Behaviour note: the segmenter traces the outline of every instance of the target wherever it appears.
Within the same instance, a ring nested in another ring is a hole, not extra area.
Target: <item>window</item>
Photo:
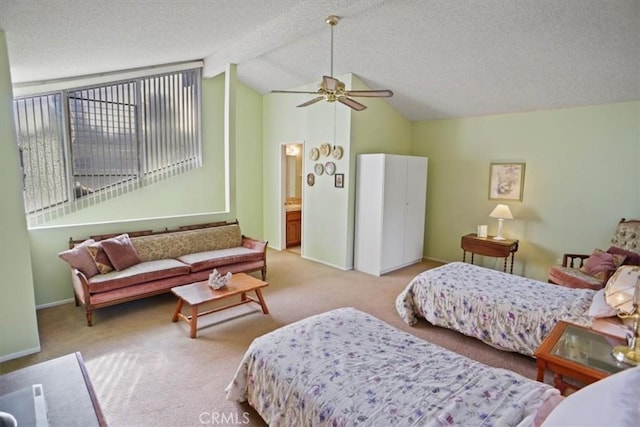
[[[47,220],[105,200],[136,188],[146,181],[155,181],[199,167],[202,163],[200,133],[201,68],[196,68],[95,86],[66,90],[51,94],[18,98],[13,101],[23,182],[25,208],[30,225],[40,224]]]

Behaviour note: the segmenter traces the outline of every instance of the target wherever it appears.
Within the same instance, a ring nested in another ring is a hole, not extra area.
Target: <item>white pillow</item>
[[[590,317],[599,318],[617,316],[617,311],[606,303],[604,289],[601,289],[596,292],[593,297],[592,302],[588,314]]]
[[[632,426],[637,424],[640,419],[640,408],[637,393],[640,388],[640,367],[633,367],[591,384],[565,398],[549,415],[543,423],[541,427],[592,426]]]

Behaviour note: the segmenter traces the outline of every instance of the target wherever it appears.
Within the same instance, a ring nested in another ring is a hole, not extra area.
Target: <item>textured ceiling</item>
[[[100,1],[74,0],[0,0],[0,29],[6,32],[13,83],[47,80],[205,58],[205,75],[212,76],[222,71],[226,63],[237,63],[239,80],[263,94],[273,89],[290,89],[318,82],[323,74],[330,74],[330,29],[323,19],[333,13],[343,18],[334,31],[334,75],[354,73],[371,88],[389,88],[396,94],[386,101],[412,121],[528,111],[618,102],[640,99],[640,0],[251,0],[118,0]]]

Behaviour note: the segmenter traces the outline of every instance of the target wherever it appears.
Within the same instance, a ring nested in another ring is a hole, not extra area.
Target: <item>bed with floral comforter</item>
[[[283,327],[254,340],[244,357],[232,381],[226,388],[227,399],[238,402],[247,401],[270,426],[438,426],[447,425],[502,426],[533,425],[540,412],[545,412],[561,400],[557,390],[548,385],[528,379],[508,370],[490,367],[415,337],[363,312],[350,308],[342,308],[308,318]]]
[[[414,278],[396,300],[396,309],[403,320],[410,325],[416,324],[418,316],[423,317],[432,324],[452,329],[481,340],[495,347],[532,356],[559,319],[590,328],[592,321],[588,314],[595,290],[586,289],[573,289],[525,278],[462,262],[454,262],[423,272]]]

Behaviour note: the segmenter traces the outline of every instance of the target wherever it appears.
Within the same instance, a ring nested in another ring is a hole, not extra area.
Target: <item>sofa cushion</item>
[[[89,279],[88,284],[90,293],[98,293],[126,287],[165,278],[188,274],[190,273],[190,267],[179,261],[172,259],[166,259],[139,263],[121,271],[113,271],[109,273],[98,275]]]
[[[73,268],[77,269],[84,274],[88,279],[100,273],[86,246],[96,243],[93,239],[88,239],[74,246],[74,248],[58,253],[58,256],[65,261]]]
[[[94,261],[99,273],[104,274],[108,273],[114,270],[113,266],[111,263],[102,246],[102,242],[99,241],[87,246],[89,252],[91,256]]]
[[[221,249],[225,249],[235,247],[240,247],[242,243],[242,238],[240,228],[238,224],[227,225],[201,229],[167,233],[148,236],[132,237],[131,241],[142,261],[146,261],[157,260],[167,258],[172,258],[176,259],[184,255]]]
[[[131,242],[127,233],[108,239],[102,241],[102,246],[112,265],[117,271],[121,271],[127,268],[142,262]]]
[[[598,290],[602,288],[604,284],[603,281],[595,277],[582,272],[578,269],[574,268],[559,266],[552,266],[549,270],[549,280],[557,284],[562,284],[562,286],[574,288],[586,288]]]
[[[232,248],[211,251],[201,252],[182,256],[177,259],[190,267],[192,272],[196,272],[208,269],[212,269],[219,266],[252,261],[259,261],[263,259],[263,252],[243,247],[236,247]]]

